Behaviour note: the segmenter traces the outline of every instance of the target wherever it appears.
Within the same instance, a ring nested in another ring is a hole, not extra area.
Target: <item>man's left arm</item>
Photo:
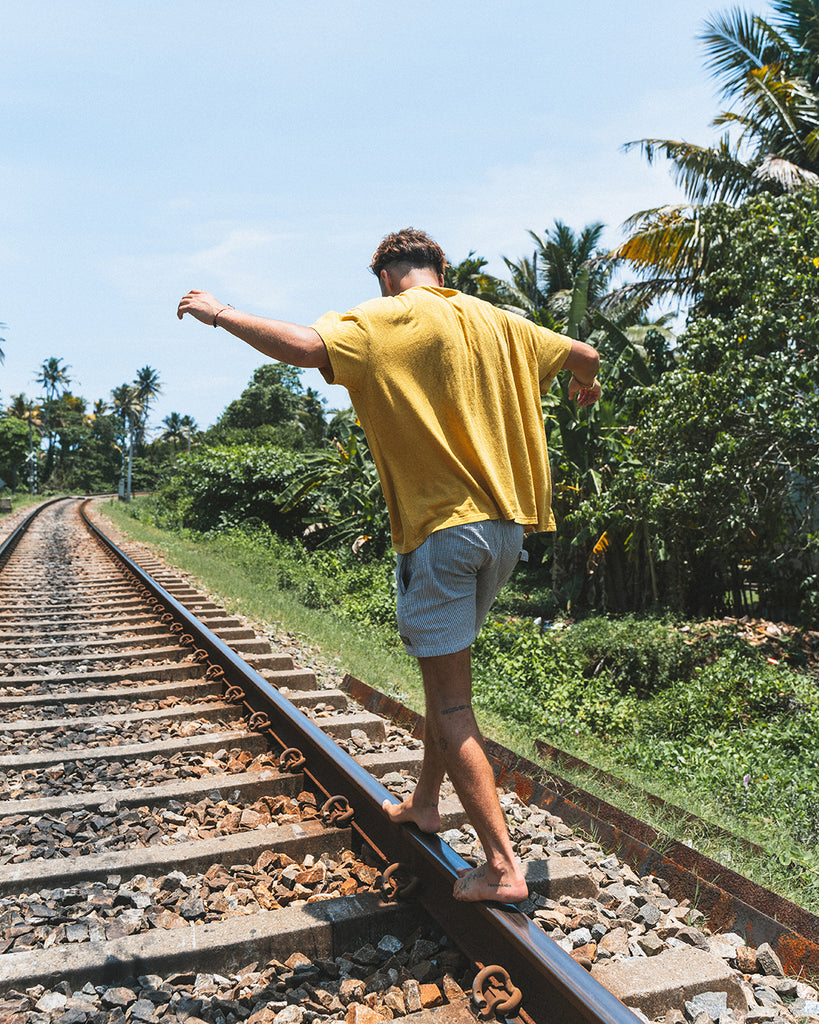
[[[329,369],[331,364],[324,342],[313,328],[244,313],[218,301],[211,293],[192,289],[179,303],[177,314],[180,320],[187,313],[204,324],[224,329],[270,358],[301,368]]]
[[[569,370],[572,376],[568,386],[568,395],[570,400],[576,396],[578,405],[583,406],[593,405],[600,397],[602,390],[597,375],[599,371],[599,355],[594,348],[580,341],[572,340],[571,348],[563,365],[563,369]]]

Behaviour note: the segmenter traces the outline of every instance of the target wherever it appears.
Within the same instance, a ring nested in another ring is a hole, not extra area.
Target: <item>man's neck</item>
[[[392,273],[388,270],[383,271],[380,279],[382,296],[396,296],[413,287],[423,286],[432,287],[443,287],[443,275],[438,275],[433,268],[411,268],[402,274]]]

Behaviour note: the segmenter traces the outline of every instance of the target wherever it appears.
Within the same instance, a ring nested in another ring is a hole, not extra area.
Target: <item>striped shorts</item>
[[[396,569],[398,630],[407,653],[416,658],[429,657],[455,653],[472,645],[498,593],[510,576],[521,554],[524,532],[523,526],[513,521],[491,520],[448,527],[432,533],[419,547],[405,554],[399,554]]]

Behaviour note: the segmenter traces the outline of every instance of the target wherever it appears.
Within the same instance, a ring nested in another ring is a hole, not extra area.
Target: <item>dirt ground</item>
[[[772,664],[784,663],[795,670],[808,673],[819,681],[819,631],[804,629],[785,623],[745,616],[741,618],[728,617],[707,620],[695,626],[683,628],[692,635],[692,642],[709,637],[714,637],[721,633],[731,632],[759,651]]]

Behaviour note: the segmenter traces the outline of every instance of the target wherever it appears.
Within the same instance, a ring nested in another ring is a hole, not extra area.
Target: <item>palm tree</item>
[[[142,420],[144,413],[144,405],[139,395],[138,385],[125,383],[112,390],[112,396],[114,412],[121,418],[123,425],[123,441],[122,454],[123,458],[122,475],[125,480],[124,495],[126,501],[130,501],[133,454],[135,435],[138,425]],[[126,450],[127,452],[127,470],[126,467]]]
[[[165,429],[160,436],[160,440],[165,441],[171,441],[174,451],[176,450],[176,442],[185,439],[185,431],[180,414],[176,412],[172,412],[162,420],[163,425]]]
[[[504,261],[511,273],[511,280],[506,286],[507,308],[512,308],[537,322],[575,337],[586,338],[592,329],[592,312],[604,302],[612,271],[603,252],[598,248],[604,225],[598,222],[587,226],[577,234],[562,221],[556,220],[553,226],[542,237],[532,231],[528,231],[537,246],[530,258],[524,258],[516,263],[504,257]]]
[[[147,405],[161,392],[161,383],[159,379],[158,371],[147,365],[138,370],[134,383],[136,387],[141,401]]]
[[[460,263],[447,265],[445,272],[445,287],[456,289],[464,294],[476,296],[490,303],[525,315],[526,311],[522,308],[518,297],[512,294],[508,283],[486,272],[485,268],[488,261],[482,257],[476,255],[473,249]]]
[[[10,402],[6,409],[7,415],[26,421],[31,417],[35,420],[38,427],[41,422],[39,417],[41,412],[39,405],[33,400],[29,400],[23,392],[16,395],[12,395]]]
[[[715,76],[723,81],[723,95],[730,102],[736,102],[740,109],[719,114],[714,125],[738,129],[740,146],[746,153],[744,166],[752,169],[753,181],[732,191],[715,183],[728,202],[754,191],[788,191],[806,184],[819,183],[819,74],[819,7],[814,0],[780,0],[773,5],[781,17],[778,28],[759,17],[737,10],[715,17],[707,24],[703,38],[708,55],[707,63]]]
[[[702,37],[707,54],[706,65],[722,86],[722,94],[730,108],[717,115],[713,124],[726,130],[715,146],[703,147],[682,141],[650,138],[627,144],[626,149],[639,146],[649,163],[663,156],[671,161],[673,177],[685,194],[689,203],[641,211],[625,223],[631,237],[611,255],[627,261],[648,277],[642,286],[653,294],[668,294],[690,299],[697,294],[699,278],[706,267],[708,255],[700,227],[700,210],[705,203],[732,203],[761,192],[781,193],[819,184],[819,4],[814,0],[774,0],[773,6],[780,18],[775,23],[737,9],[708,19]]]
[[[476,255],[474,250],[470,250],[467,256],[457,264],[450,264],[446,266],[444,275],[445,287],[456,289],[463,293],[479,297],[491,302],[495,301],[495,292],[498,280],[484,271],[488,261],[482,257]]]
[[[535,232],[528,232],[537,244],[541,257],[541,274],[546,295],[551,296],[574,287],[581,269],[588,268],[590,276],[588,294],[590,302],[596,303],[605,292],[611,275],[611,271],[599,247],[601,236],[605,226],[599,222],[588,225],[578,234],[561,221],[557,219],[542,240]]]
[[[59,357],[50,357],[44,361],[35,382],[42,385],[46,392],[47,401],[53,400],[60,385],[64,391],[70,382],[70,378],[67,372],[71,367],[64,365]]]
[[[137,398],[142,407],[142,411],[136,424],[135,435],[137,443],[141,445],[144,440],[144,434],[149,408],[155,398],[161,391],[161,383],[159,379],[158,371],[146,365],[138,371],[134,382]]]
[[[298,396],[292,414],[292,423],[308,440],[311,445],[319,445],[324,437],[326,426],[324,415],[324,400],[315,389],[307,387],[302,395]]]
[[[191,438],[193,433],[197,432],[199,428],[194,418],[188,414],[186,414],[180,418],[181,427],[187,443],[187,452],[190,452],[191,446]]]
[[[47,480],[51,472],[53,461],[54,433],[51,422],[53,406],[58,390],[65,391],[70,383],[70,378],[67,371],[71,368],[63,364],[62,360],[57,357],[51,357],[43,361],[39,374],[36,378],[36,382],[42,385],[45,391],[46,403],[43,424],[43,432],[48,436],[48,444],[44,474],[44,479]]]
[[[509,311],[516,312],[538,323],[542,323],[549,296],[541,289],[541,269],[539,265],[539,254],[536,249],[531,258],[525,257],[515,262],[503,256],[504,262],[511,276],[509,281],[505,282],[501,294],[506,301],[500,304]]]

